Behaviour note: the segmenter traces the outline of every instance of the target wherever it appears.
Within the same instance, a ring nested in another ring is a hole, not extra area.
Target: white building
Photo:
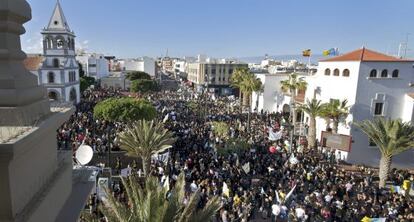
[[[148,73],[150,76],[155,77],[156,73],[156,67],[155,65],[156,63],[154,59],[149,57],[143,57],[139,59],[131,59],[121,60],[119,61],[120,67],[122,71],[140,71]]]
[[[173,68],[175,73],[178,73],[185,72],[186,66],[186,61],[184,60],[178,59],[174,59],[173,62]]]
[[[85,53],[83,54],[77,55],[76,58],[82,65],[86,76],[92,77],[96,79],[100,79],[109,75],[109,61],[105,58],[103,54],[89,53]]]
[[[47,88],[49,98],[54,100],[78,103],[80,100],[79,73],[78,66],[75,56],[75,33],[70,29],[59,2],[58,1],[48,25],[42,32],[43,37],[44,61],[42,66],[39,70],[39,83]]]
[[[252,97],[252,102],[251,106],[253,111],[261,112],[263,109],[263,112],[289,112],[291,100],[291,96],[281,91],[282,86],[280,82],[288,79],[290,73],[271,74],[267,73],[255,73],[256,77],[260,79],[262,83],[263,87],[263,92],[253,92]],[[296,102],[303,103],[305,94],[304,92],[299,91],[296,98]],[[298,78],[306,77],[306,74],[299,74]]]
[[[363,48],[358,50],[339,56],[325,60],[319,62],[319,69],[315,75],[307,78],[308,86],[306,93],[306,98],[311,99],[315,97],[323,102],[328,102],[334,99],[342,100],[347,99],[350,107],[350,114],[346,120],[346,123],[339,126],[338,133],[352,136],[352,148],[350,153],[342,152],[342,157],[349,162],[353,163],[373,165],[377,165],[380,158],[380,154],[377,148],[370,142],[363,132],[350,123],[377,117],[383,117],[395,119],[401,119],[404,121],[413,122],[414,94],[413,81],[414,83],[414,71],[413,67],[414,61],[400,59]],[[392,159],[396,166],[414,167],[414,151],[408,151]],[[326,127],[325,120],[319,118],[316,123],[318,138]]]

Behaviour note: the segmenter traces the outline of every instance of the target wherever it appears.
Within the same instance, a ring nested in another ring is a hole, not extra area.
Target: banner
[[[248,162],[242,166],[243,171],[247,174],[250,172],[250,163]]]
[[[272,128],[270,127],[268,128],[269,132],[269,140],[272,141],[276,141],[281,139],[282,137],[282,132],[281,130],[277,132],[274,132]]]
[[[223,181],[223,186],[222,190],[223,194],[224,195],[228,197],[229,197],[230,193],[230,191],[226,183],[224,182]]]
[[[109,178],[104,177],[100,177],[98,180],[98,183],[97,196],[99,200],[104,201],[107,197],[107,193],[106,195],[105,189],[108,189],[109,187]]]
[[[366,216],[362,219],[361,218],[361,222],[386,222],[386,218],[370,218]]]

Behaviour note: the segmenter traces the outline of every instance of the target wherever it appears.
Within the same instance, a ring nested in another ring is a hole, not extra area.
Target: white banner
[[[98,199],[102,201],[106,199],[107,197],[105,190],[109,188],[109,178],[104,177],[100,177],[98,180],[98,186],[97,193]]]
[[[281,139],[282,137],[282,130],[277,131],[279,132],[274,132],[272,128],[270,127],[268,128],[269,132],[269,140],[272,141],[276,141]]]

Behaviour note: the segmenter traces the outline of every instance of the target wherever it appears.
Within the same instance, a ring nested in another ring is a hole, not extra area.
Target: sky
[[[357,49],[363,46],[377,51],[397,55],[399,43],[405,42],[407,33],[411,33],[408,37],[408,48],[414,49],[414,0],[409,0],[60,0],[64,12],[70,27],[75,31],[77,47],[88,51],[126,58],[145,56],[153,57],[166,55],[179,57],[203,54],[214,57],[247,57],[268,55],[289,55],[300,54],[302,50],[310,48],[316,54],[321,54],[323,50],[336,47],[343,53]],[[42,48],[40,31],[49,21],[57,0],[27,0],[32,8],[32,20],[25,24],[26,32],[22,38],[22,48],[28,53],[41,53]],[[407,55],[414,58],[414,50],[409,50]]]

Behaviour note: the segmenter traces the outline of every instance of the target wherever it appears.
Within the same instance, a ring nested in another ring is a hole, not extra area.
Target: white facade
[[[76,58],[82,65],[86,76],[92,77],[96,79],[100,79],[109,75],[109,63],[107,59],[105,58],[103,54],[89,53],[85,54],[77,55]]]
[[[120,67],[121,65],[121,70],[126,71],[140,71],[148,73],[150,76],[155,77],[156,71],[155,63],[156,63],[154,59],[149,57],[142,57],[144,58],[136,59],[128,59],[120,61],[119,60]]]
[[[281,89],[281,81],[288,79],[288,74],[278,74],[260,73],[256,73],[256,77],[260,79],[262,83],[263,87],[263,92],[257,93],[259,92],[253,92],[252,97],[252,102],[251,106],[253,111],[259,112],[262,110],[265,112],[282,112],[284,105],[289,105],[291,101],[291,97],[283,93]]]
[[[186,66],[186,61],[182,60],[175,59],[173,62],[173,68],[175,73],[185,72]]]
[[[73,32],[69,27],[60,5],[58,1],[47,28],[42,30],[43,39],[44,59],[42,67],[39,70],[39,83],[43,85],[47,88],[49,98],[53,100],[63,101],[76,103],[80,103],[79,71],[77,62],[75,58],[75,36]]]
[[[352,148],[350,153],[342,152],[342,157],[349,162],[354,163],[372,165],[377,165],[381,156],[376,146],[370,146],[368,139],[363,132],[351,123],[361,121],[361,120],[372,119],[377,116],[382,116],[387,118],[396,119],[400,118],[404,121],[413,122],[413,104],[412,94],[414,90],[409,84],[414,81],[414,75],[413,62],[389,57],[366,49],[362,49],[350,53],[330,60],[319,62],[319,68],[317,72],[314,76],[307,78],[308,86],[306,97],[309,99],[315,98],[324,102],[328,102],[332,99],[347,100],[350,107],[350,114],[344,123],[339,125],[338,133],[352,136]],[[414,151],[408,151],[393,158],[395,166],[414,166]],[[320,137],[322,131],[326,129],[326,124],[324,120],[319,118],[316,124],[318,137]],[[384,70],[387,70],[387,75],[380,76]],[[376,70],[376,78],[373,74],[373,70]],[[393,72],[398,72],[398,75],[393,76]]]

